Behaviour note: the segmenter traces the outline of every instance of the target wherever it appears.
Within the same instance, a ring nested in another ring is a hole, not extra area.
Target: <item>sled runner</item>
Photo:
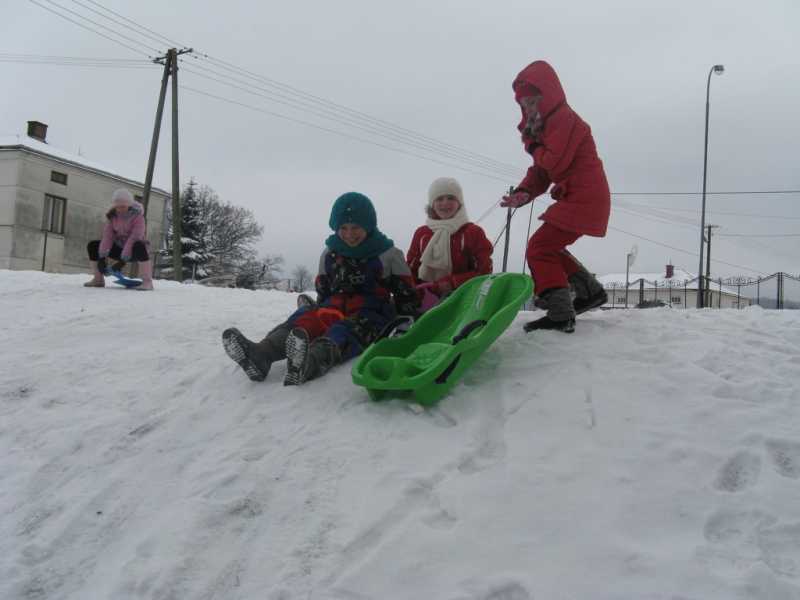
[[[491,344],[512,322],[518,311],[531,296],[533,285],[530,276],[511,273],[504,273],[477,277],[460,286],[455,292],[425,314],[402,336],[384,338],[371,345],[358,360],[351,371],[354,384],[365,387],[373,401],[395,396],[405,398],[424,406],[433,405],[457,384],[463,374]]]

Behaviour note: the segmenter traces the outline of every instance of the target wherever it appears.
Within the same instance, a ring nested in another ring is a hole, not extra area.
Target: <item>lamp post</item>
[[[724,65],[714,65],[709,72],[707,80],[707,89],[705,119],[704,165],[703,174],[702,203],[700,238],[700,252],[698,274],[698,283],[697,308],[703,308],[704,303],[703,298],[704,291],[703,268],[703,260],[705,224],[707,168],[708,146],[710,84],[711,76],[714,73],[721,75],[724,71]]]

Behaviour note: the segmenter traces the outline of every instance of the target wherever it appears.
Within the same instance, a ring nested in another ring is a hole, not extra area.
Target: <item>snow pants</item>
[[[582,234],[571,232],[567,232],[546,222],[537,229],[528,242],[526,254],[527,262],[535,284],[535,293],[538,297],[543,292],[548,289],[569,287],[568,277],[580,270],[580,264],[576,262],[565,248],[580,238]]]
[[[148,248],[149,244],[141,241],[136,241],[132,247],[132,262],[143,262],[149,260]],[[99,257],[99,252],[100,240],[91,240],[87,246],[87,252],[91,261],[98,261]],[[109,258],[119,260],[121,259],[122,248],[115,243],[112,246],[109,252]]]
[[[362,353],[367,346],[375,340],[383,328],[392,320],[392,316],[388,315],[366,308],[346,316],[336,308],[321,306],[303,306],[290,316],[286,323],[291,328],[300,327],[307,331],[311,340],[324,336],[330,339],[339,347],[343,361],[352,358]]]

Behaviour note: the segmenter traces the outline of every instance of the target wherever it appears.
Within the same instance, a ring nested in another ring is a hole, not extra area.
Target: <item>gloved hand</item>
[[[531,196],[528,192],[522,191],[516,191],[504,196],[500,204],[501,207],[510,207],[517,208],[525,205],[532,200]]]
[[[435,287],[433,292],[439,296],[444,296],[448,294],[453,290],[453,286],[451,281],[449,277],[443,277],[435,282]]]
[[[98,259],[97,263],[97,267],[98,271],[102,274],[106,274],[108,271],[107,259],[104,257]]]
[[[415,286],[415,289],[419,291],[417,292],[424,293],[426,290],[432,293],[435,293],[436,283],[434,282],[426,282]]]
[[[120,259],[120,260],[115,261],[112,266],[112,270],[115,271],[121,272],[124,268],[126,266],[126,262],[125,261]]]

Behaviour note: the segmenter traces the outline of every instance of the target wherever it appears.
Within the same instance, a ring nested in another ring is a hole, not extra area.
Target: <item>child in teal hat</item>
[[[420,303],[413,285],[413,279],[402,252],[378,229],[376,212],[370,198],[358,192],[349,192],[337,197],[331,211],[329,224],[334,233],[326,239],[316,279],[317,302],[300,308],[258,343],[249,340],[237,329],[231,328],[222,332],[223,344],[227,354],[240,365],[251,380],[264,381],[273,362],[288,359],[284,385],[298,385],[322,375],[334,366],[359,354],[376,339],[383,328],[399,315],[417,316]]]

